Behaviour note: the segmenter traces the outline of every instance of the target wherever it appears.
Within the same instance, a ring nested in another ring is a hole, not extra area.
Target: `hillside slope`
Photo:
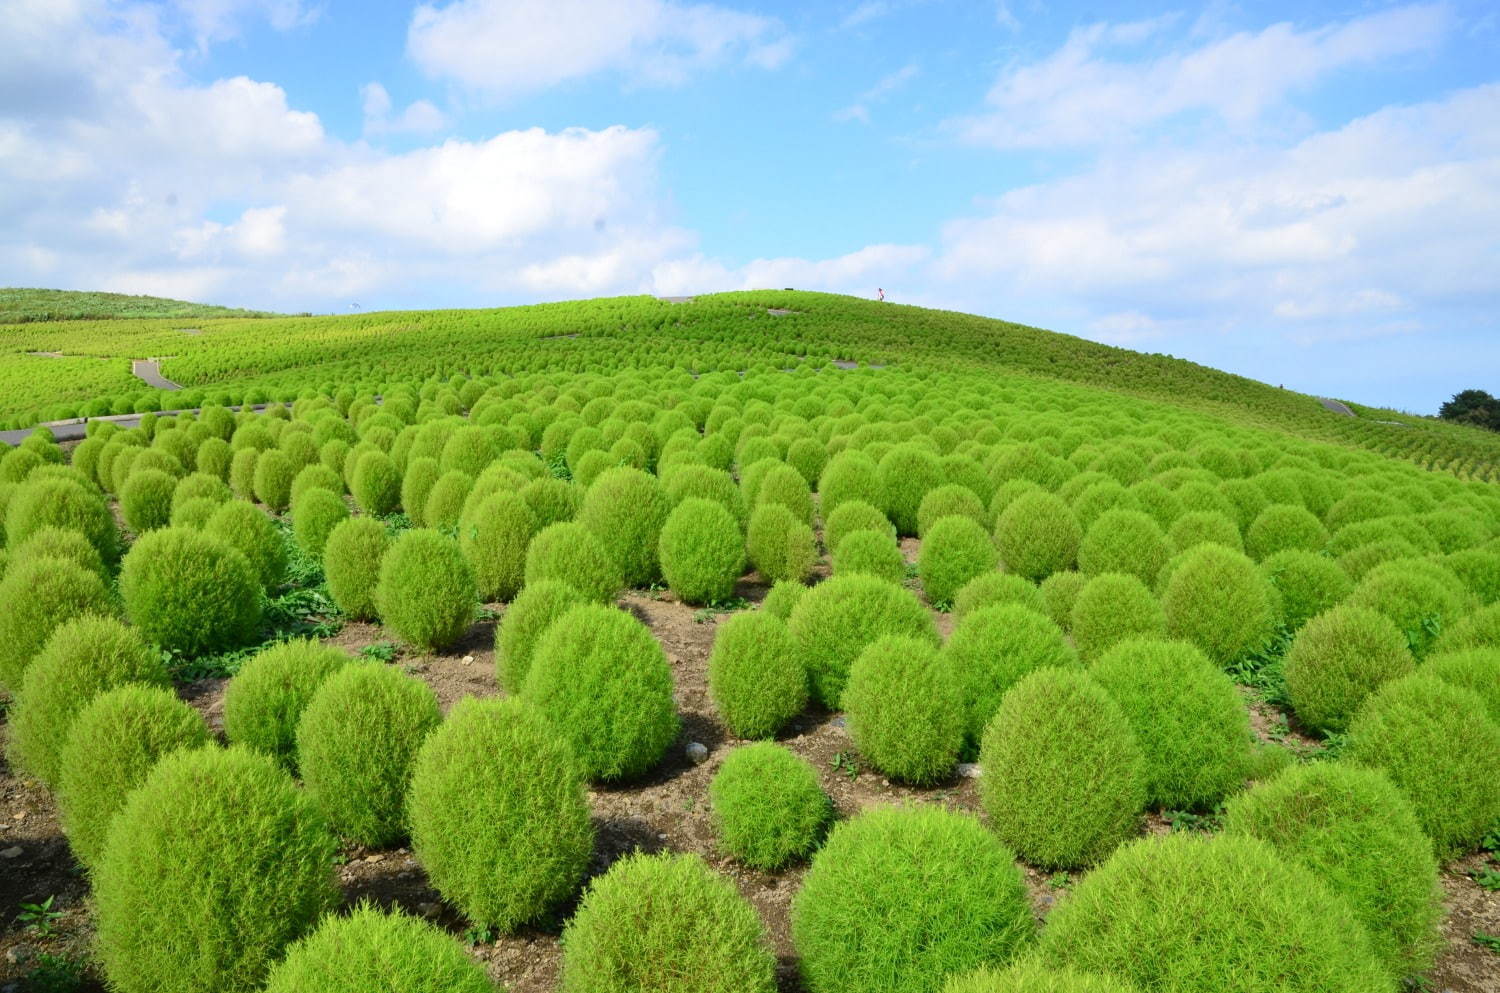
[[[0,324],[52,321],[170,318],[246,317],[271,315],[261,312],[141,295],[31,288],[0,288]]]

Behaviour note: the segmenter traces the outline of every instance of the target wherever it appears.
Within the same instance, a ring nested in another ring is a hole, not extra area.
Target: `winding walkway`
[[[183,389],[180,385],[166,379],[161,375],[159,361],[155,359],[137,359],[132,361],[132,374],[154,388],[171,391],[175,391]]]

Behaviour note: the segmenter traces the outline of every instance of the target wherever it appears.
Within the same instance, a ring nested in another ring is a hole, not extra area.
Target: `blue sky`
[[[765,286],[828,289],[1004,317],[1146,351],[1165,352],[1294,388],[1428,413],[1462,387],[1500,388],[1500,24],[1490,3],[1059,4],[902,0],[801,4],[664,0],[434,0],[428,4],[299,0],[0,0],[11,43],[0,65],[0,284],[100,288],[295,311],[490,305],[637,292],[676,294]]]

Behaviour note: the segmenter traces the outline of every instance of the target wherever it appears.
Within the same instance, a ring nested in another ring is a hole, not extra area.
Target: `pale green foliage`
[[[332,491],[321,487],[312,487],[293,498],[291,516],[295,539],[303,553],[315,559],[321,558],[331,533],[338,524],[349,518],[349,511],[343,499]]]
[[[588,602],[587,597],[562,581],[544,580],[526,585],[504,613],[496,630],[497,679],[501,687],[511,694],[519,693],[529,671],[535,646],[547,628],[571,608]]]
[[[246,557],[236,548],[205,533],[182,528],[162,528],[139,538],[121,563],[120,590],[128,616],[149,642],[190,655],[242,645],[254,637],[262,615],[257,580]]]
[[[82,614],[110,615],[114,613],[113,603],[99,575],[70,560],[42,556],[16,562],[8,567],[0,584],[0,650],[0,684],[13,692],[19,691],[27,668],[57,628],[67,621]]]
[[[1323,732],[1343,732],[1367,696],[1388,681],[1410,673],[1415,664],[1404,636],[1387,617],[1366,608],[1345,604],[1310,619],[1297,634],[1285,658],[1284,668],[1288,697],[1300,721],[1308,728]]]
[[[893,779],[920,785],[939,781],[951,773],[964,739],[964,714],[960,687],[953,672],[939,657],[936,646],[925,640],[899,636],[884,636],[866,647],[854,662],[842,697],[851,737],[863,757]]]
[[[613,602],[624,584],[618,564],[595,534],[578,522],[561,522],[544,528],[534,536],[528,547],[524,573],[525,585],[546,581],[558,581],[573,587],[590,600],[596,602]]]
[[[808,679],[805,666],[785,622],[776,615],[764,610],[734,614],[718,626],[708,664],[709,691],[719,715],[731,732],[742,738],[764,738],[774,736],[783,726],[805,708],[808,698]]]
[[[667,497],[656,478],[636,468],[616,467],[601,473],[586,490],[576,521],[597,537],[617,565],[626,586],[646,586],[661,575],[657,554],[660,534],[670,509]]]
[[[780,504],[771,503],[758,506],[750,516],[746,544],[747,555],[750,563],[769,582],[788,580],[800,581],[806,578],[817,558],[816,542],[811,528]]]
[[[281,584],[286,570],[286,553],[282,538],[269,516],[256,506],[241,500],[230,500],[220,505],[201,530],[203,535],[217,540],[240,552],[244,556],[257,580],[269,592]]]
[[[1263,561],[1276,554],[1291,550],[1318,552],[1328,543],[1329,533],[1315,515],[1300,505],[1272,504],[1258,514],[1246,532],[1246,549],[1255,560]]]
[[[995,539],[1006,570],[1039,582],[1052,573],[1071,568],[1077,557],[1083,534],[1071,509],[1060,498],[1046,492],[1028,492],[1013,500],[999,516],[996,523]]]
[[[479,598],[484,601],[509,601],[514,599],[523,586],[527,551],[532,538],[541,528],[541,522],[526,501],[515,493],[498,493],[485,498],[475,512],[460,528],[459,540],[460,548],[474,575]]]
[[[1274,588],[1249,559],[1241,553],[1213,544],[1202,544],[1183,553],[1160,594],[1170,636],[1192,642],[1218,665],[1225,666],[1263,647],[1275,630],[1279,612]]]
[[[297,727],[305,708],[323,682],[349,662],[349,657],[340,649],[308,639],[278,643],[262,650],[245,662],[226,689],[224,700],[224,731],[228,741],[269,754],[289,768],[295,765]]]
[[[477,595],[473,574],[456,541],[434,530],[414,529],[398,535],[382,557],[375,593],[375,600],[383,624],[400,638],[424,650],[437,651],[447,647],[463,635],[473,621]]]
[[[907,590],[872,576],[858,574],[846,576],[835,576],[804,593],[791,615],[788,627],[809,675],[812,693],[825,707],[838,708],[851,665],[865,647],[883,635],[903,635],[938,644],[936,630],[930,614]]]
[[[1053,968],[1042,965],[1036,958],[1026,958],[1007,968],[985,967],[963,975],[950,978],[942,988],[942,993],[1134,993],[1134,988],[1123,980],[1100,974],[1082,973],[1067,967]]]
[[[1163,637],[1166,630],[1166,617],[1158,600],[1140,579],[1129,573],[1102,573],[1093,577],[1079,592],[1074,602],[1068,627],[1080,657],[1087,664],[1101,657],[1111,646],[1124,639],[1134,637]]]
[[[775,870],[795,859],[806,857],[816,848],[834,815],[831,801],[819,784],[817,773],[808,762],[779,744],[762,742],[733,750],[724,760],[708,789],[720,844],[731,855],[755,869]]]
[[[973,578],[991,572],[996,568],[998,555],[990,535],[973,517],[950,514],[930,524],[923,539],[918,565],[922,585],[929,601],[934,604],[951,603],[961,589]]]
[[[389,544],[386,530],[379,522],[367,517],[353,517],[340,522],[330,531],[323,553],[323,567],[330,595],[343,614],[355,619],[369,620],[379,616],[375,596],[381,561]]]
[[[684,603],[701,604],[728,599],[745,567],[744,539],[735,518],[722,504],[703,498],[689,497],[676,505],[668,516],[659,538],[659,558],[668,586]]]
[[[844,537],[831,556],[833,572],[840,575],[867,574],[898,584],[904,580],[906,573],[906,562],[893,537],[879,531],[866,529],[853,532]],[[845,509],[855,504],[845,504]]]
[[[977,745],[1006,691],[1028,673],[1047,667],[1077,667],[1078,660],[1074,650],[1067,644],[1061,631],[1044,616],[1018,603],[1001,603],[977,609],[961,620],[941,650],[942,658],[958,682],[963,702],[965,735],[971,746]]]
[[[825,546],[831,551],[838,548],[846,536],[861,530],[870,530],[886,535],[894,542],[896,538],[896,530],[884,513],[872,505],[861,500],[850,499],[843,502],[830,512],[825,508],[824,538]]]
[[[1283,623],[1290,630],[1297,630],[1309,619],[1343,601],[1353,589],[1353,582],[1336,561],[1321,554],[1293,549],[1276,553],[1261,561],[1260,568],[1270,581],[1279,598]]]
[[[456,940],[430,923],[398,911],[387,912],[363,902],[347,916],[326,915],[316,930],[290,947],[285,959],[272,968],[264,993],[495,993],[483,967],[472,959]]]
[[[1500,725],[1500,648],[1475,649],[1432,656],[1423,665],[1422,672],[1452,685],[1472,691],[1482,699],[1492,720]]]
[[[1045,612],[1046,607],[1042,588],[1019,576],[991,570],[976,575],[959,589],[953,599],[953,613],[959,622],[980,608],[1008,603],[1015,603],[1039,613]],[[1058,573],[1049,578],[1049,582],[1069,573]]]
[[[1105,511],[1090,525],[1079,546],[1077,555],[1079,571],[1091,576],[1106,573],[1126,573],[1134,575],[1147,585],[1154,585],[1158,574],[1170,555],[1170,548],[1162,529],[1152,517],[1139,510],[1122,508]]]

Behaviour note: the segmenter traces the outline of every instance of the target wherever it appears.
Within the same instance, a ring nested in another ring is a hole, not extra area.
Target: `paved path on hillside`
[[[158,360],[150,359],[132,360],[132,374],[153,387],[165,390],[174,391],[183,389],[180,385],[164,378],[161,374]]]
[[[1358,416],[1348,406],[1336,400],[1325,398],[1318,398],[1321,405],[1326,409],[1344,416],[1353,417]]]

